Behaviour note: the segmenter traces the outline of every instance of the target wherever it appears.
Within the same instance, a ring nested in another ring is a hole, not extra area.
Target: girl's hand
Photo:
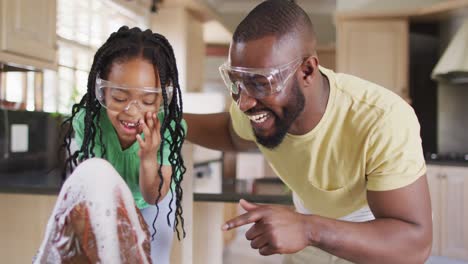
[[[141,162],[146,161],[156,161],[156,157],[159,146],[161,141],[160,132],[160,123],[157,117],[156,113],[147,112],[143,120],[140,120],[140,122],[144,136],[144,140],[139,134],[135,135],[139,143],[140,147],[138,154],[140,158]]]

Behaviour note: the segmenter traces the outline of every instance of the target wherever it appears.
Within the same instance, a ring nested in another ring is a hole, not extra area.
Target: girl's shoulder
[[[186,135],[187,129],[187,124],[185,120],[181,118],[180,125],[185,133]],[[158,118],[161,123],[163,122],[164,118],[164,114],[163,112],[159,112],[158,114]],[[171,120],[170,125],[172,129],[175,129],[177,124],[175,120]]]
[[[86,109],[84,108],[80,108],[78,112],[75,115],[72,120],[72,124],[74,129],[76,130],[78,129],[80,130],[84,128],[84,120],[86,112]]]
[[[85,124],[86,108],[82,107],[78,110],[78,111],[73,118],[72,123],[74,129],[77,130],[84,130],[85,126]],[[107,130],[108,126],[111,126],[110,122],[108,119],[106,112],[101,109],[100,112],[99,124],[106,130]],[[96,118],[94,121],[95,125],[96,123]]]

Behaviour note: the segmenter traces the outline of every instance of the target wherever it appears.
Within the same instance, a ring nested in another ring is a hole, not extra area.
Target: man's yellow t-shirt
[[[281,144],[273,150],[258,145],[261,151],[274,170],[280,177],[298,196],[308,211],[327,217],[339,218],[349,214],[367,205],[366,190],[377,191],[391,190],[406,186],[412,183],[426,172],[425,163],[421,143],[419,122],[411,106],[393,92],[375,84],[347,74],[342,74],[320,67],[320,71],[328,78],[330,86],[329,100],[323,117],[314,129],[303,135],[287,134]],[[233,102],[230,112],[234,130],[242,139],[256,141],[249,120]]]

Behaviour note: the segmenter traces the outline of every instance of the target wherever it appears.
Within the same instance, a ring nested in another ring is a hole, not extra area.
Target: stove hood
[[[468,84],[468,19],[465,19],[461,26],[451,41],[436,65],[431,75],[432,79],[443,82],[448,82],[454,84]]]

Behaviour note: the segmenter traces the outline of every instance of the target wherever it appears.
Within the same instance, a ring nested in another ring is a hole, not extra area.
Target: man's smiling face
[[[282,90],[259,99],[249,95],[240,88],[239,95],[232,95],[241,111],[248,116],[251,122],[252,128],[258,143],[268,148],[275,148],[282,142],[292,124],[304,109],[305,102],[305,98],[296,75],[297,71],[300,67],[294,69],[290,69],[291,77],[285,82]],[[294,49],[294,45],[287,45],[294,40],[287,39],[279,41],[274,37],[269,36],[255,40],[239,43],[233,43],[230,52],[230,56],[231,66],[236,67],[259,68],[270,68],[284,65],[301,58],[301,55],[297,53],[297,49]],[[249,81],[244,83],[249,86]]]

